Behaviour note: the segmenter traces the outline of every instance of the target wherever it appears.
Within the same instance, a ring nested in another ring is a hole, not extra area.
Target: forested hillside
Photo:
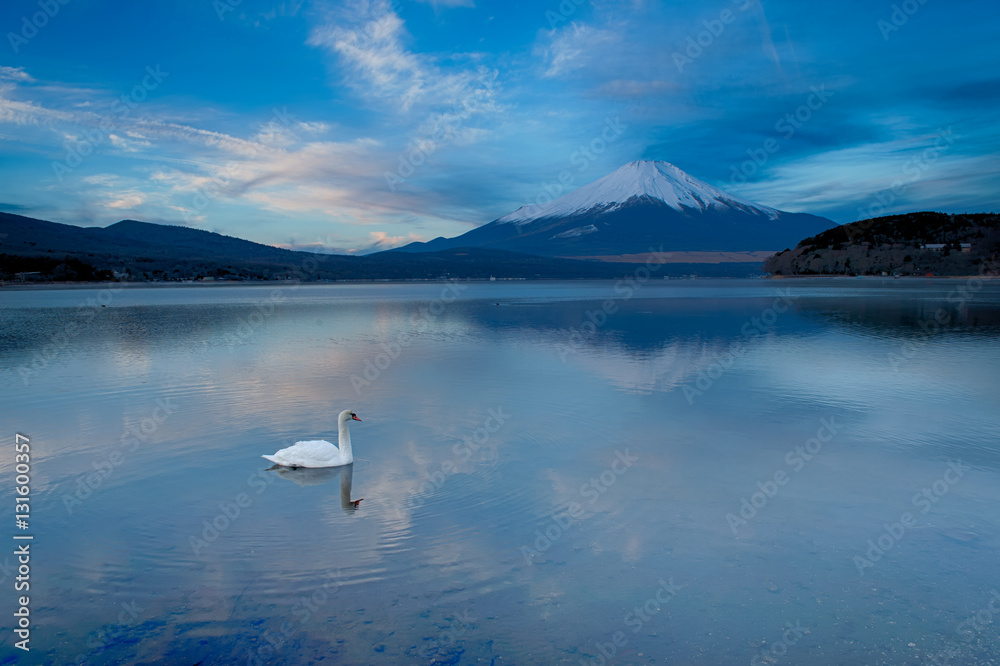
[[[982,272],[996,273],[1000,254],[1000,216],[990,213],[952,215],[933,212],[919,212],[868,219],[844,225],[803,240],[793,249],[786,249],[765,260],[764,269],[774,275],[924,275],[970,275]]]

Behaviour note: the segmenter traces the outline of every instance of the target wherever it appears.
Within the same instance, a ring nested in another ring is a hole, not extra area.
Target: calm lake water
[[[0,299],[1,470],[7,545],[0,553],[0,602],[7,618],[0,663],[329,664],[862,664],[997,663],[1000,639],[1000,281],[843,279],[839,280],[400,284],[1,290]],[[356,463],[329,470],[273,470],[261,457],[300,439],[336,438],[336,414],[349,407],[364,421],[351,424]],[[31,438],[29,529],[15,527],[15,432]],[[18,594],[30,594],[30,654],[17,649],[10,626]],[[30,593],[15,593],[15,535],[30,535]]]

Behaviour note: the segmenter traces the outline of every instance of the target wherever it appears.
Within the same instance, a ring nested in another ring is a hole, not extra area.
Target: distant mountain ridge
[[[672,164],[662,161],[636,161],[625,165],[614,172],[546,204],[527,206],[454,238],[438,238],[425,243],[413,243],[398,249],[404,252],[427,252],[461,246],[496,248],[549,256],[577,257],[644,253],[662,245],[665,251],[773,251],[793,244],[802,238],[836,226],[832,220],[803,213],[788,213],[736,197],[691,176]]]
[[[176,257],[179,249],[193,254],[190,258],[195,259],[209,256],[218,260],[233,258],[265,261],[294,260],[295,252],[221,234],[180,226],[156,224],[132,220],[123,220],[106,227],[80,227],[0,212],[0,223],[6,236],[0,240],[0,252],[26,251],[40,240],[44,241],[46,252],[90,253],[139,252],[150,258]]]
[[[384,252],[366,256],[331,255],[288,250],[197,229],[124,220],[104,228],[68,225],[0,212],[0,278],[17,279],[17,274],[30,273],[33,279],[48,281],[101,281],[126,277],[132,281],[211,279],[244,280],[361,280],[462,278],[481,279],[511,277],[529,279],[611,279],[631,273],[635,268],[629,264],[610,264],[543,257],[494,249],[458,248],[418,255]],[[691,267],[675,266],[664,267],[662,274],[691,273]],[[739,267],[720,267],[715,274],[741,275]]]

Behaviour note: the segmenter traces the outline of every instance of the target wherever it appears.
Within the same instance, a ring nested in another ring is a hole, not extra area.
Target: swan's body
[[[263,455],[264,458],[281,466],[314,468],[335,467],[350,464],[354,461],[349,428],[349,421],[354,420],[361,421],[352,410],[345,410],[339,414],[338,423],[338,446],[324,440],[317,440],[301,441],[278,451],[272,455]]]

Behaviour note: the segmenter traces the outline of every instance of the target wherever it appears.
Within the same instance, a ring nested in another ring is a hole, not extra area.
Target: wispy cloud
[[[402,19],[385,0],[361,4],[352,11],[341,11],[334,14],[321,25],[314,29],[308,41],[310,45],[321,48],[334,55],[349,73],[341,80],[363,99],[383,109],[388,102],[390,107],[402,112],[448,107],[462,102],[484,69],[477,64],[478,54],[449,53],[445,56],[416,52],[406,47],[411,38]]]
[[[53,127],[53,122],[58,121],[65,123],[74,123],[77,119],[76,113],[50,109],[35,103],[14,100],[4,95],[4,90],[0,88],[0,123],[12,123],[18,125],[36,125]]]
[[[410,233],[406,235],[392,236],[383,231],[369,232],[371,244],[365,251],[380,251],[390,249],[414,242],[426,240],[421,235],[414,233]]]
[[[0,80],[24,82],[33,82],[34,80],[23,68],[17,67],[0,66]]]
[[[541,52],[548,64],[543,76],[550,78],[564,76],[571,72],[585,68],[595,58],[599,58],[602,50],[618,41],[620,33],[612,29],[600,29],[587,24],[574,22],[564,27],[547,32],[547,44],[541,47]]]
[[[399,106],[400,110],[407,110],[427,95],[430,78],[425,71],[424,65],[419,58],[405,49],[401,41],[406,37],[402,19],[387,7],[377,15],[364,18],[356,28],[348,29],[336,24],[322,27],[315,30],[309,40],[310,45],[322,47],[336,54],[346,62],[352,74],[347,80],[360,95],[374,98],[378,102],[389,101]]]
[[[937,139],[934,133],[922,133],[914,137],[812,154],[775,166],[769,178],[742,186],[728,185],[729,189],[745,197],[785,210],[830,215],[842,223],[865,217],[857,212],[877,203],[885,207],[885,214],[927,209],[938,210],[944,205],[936,202],[950,200],[958,187],[961,193],[953,203],[965,201],[969,211],[990,210],[997,200],[986,184],[991,178],[991,157],[949,152],[950,146],[942,141],[932,154]],[[969,182],[969,174],[980,174],[982,182]]]
[[[140,193],[124,193],[106,204],[109,208],[116,209],[134,210],[145,202],[145,197]]]

